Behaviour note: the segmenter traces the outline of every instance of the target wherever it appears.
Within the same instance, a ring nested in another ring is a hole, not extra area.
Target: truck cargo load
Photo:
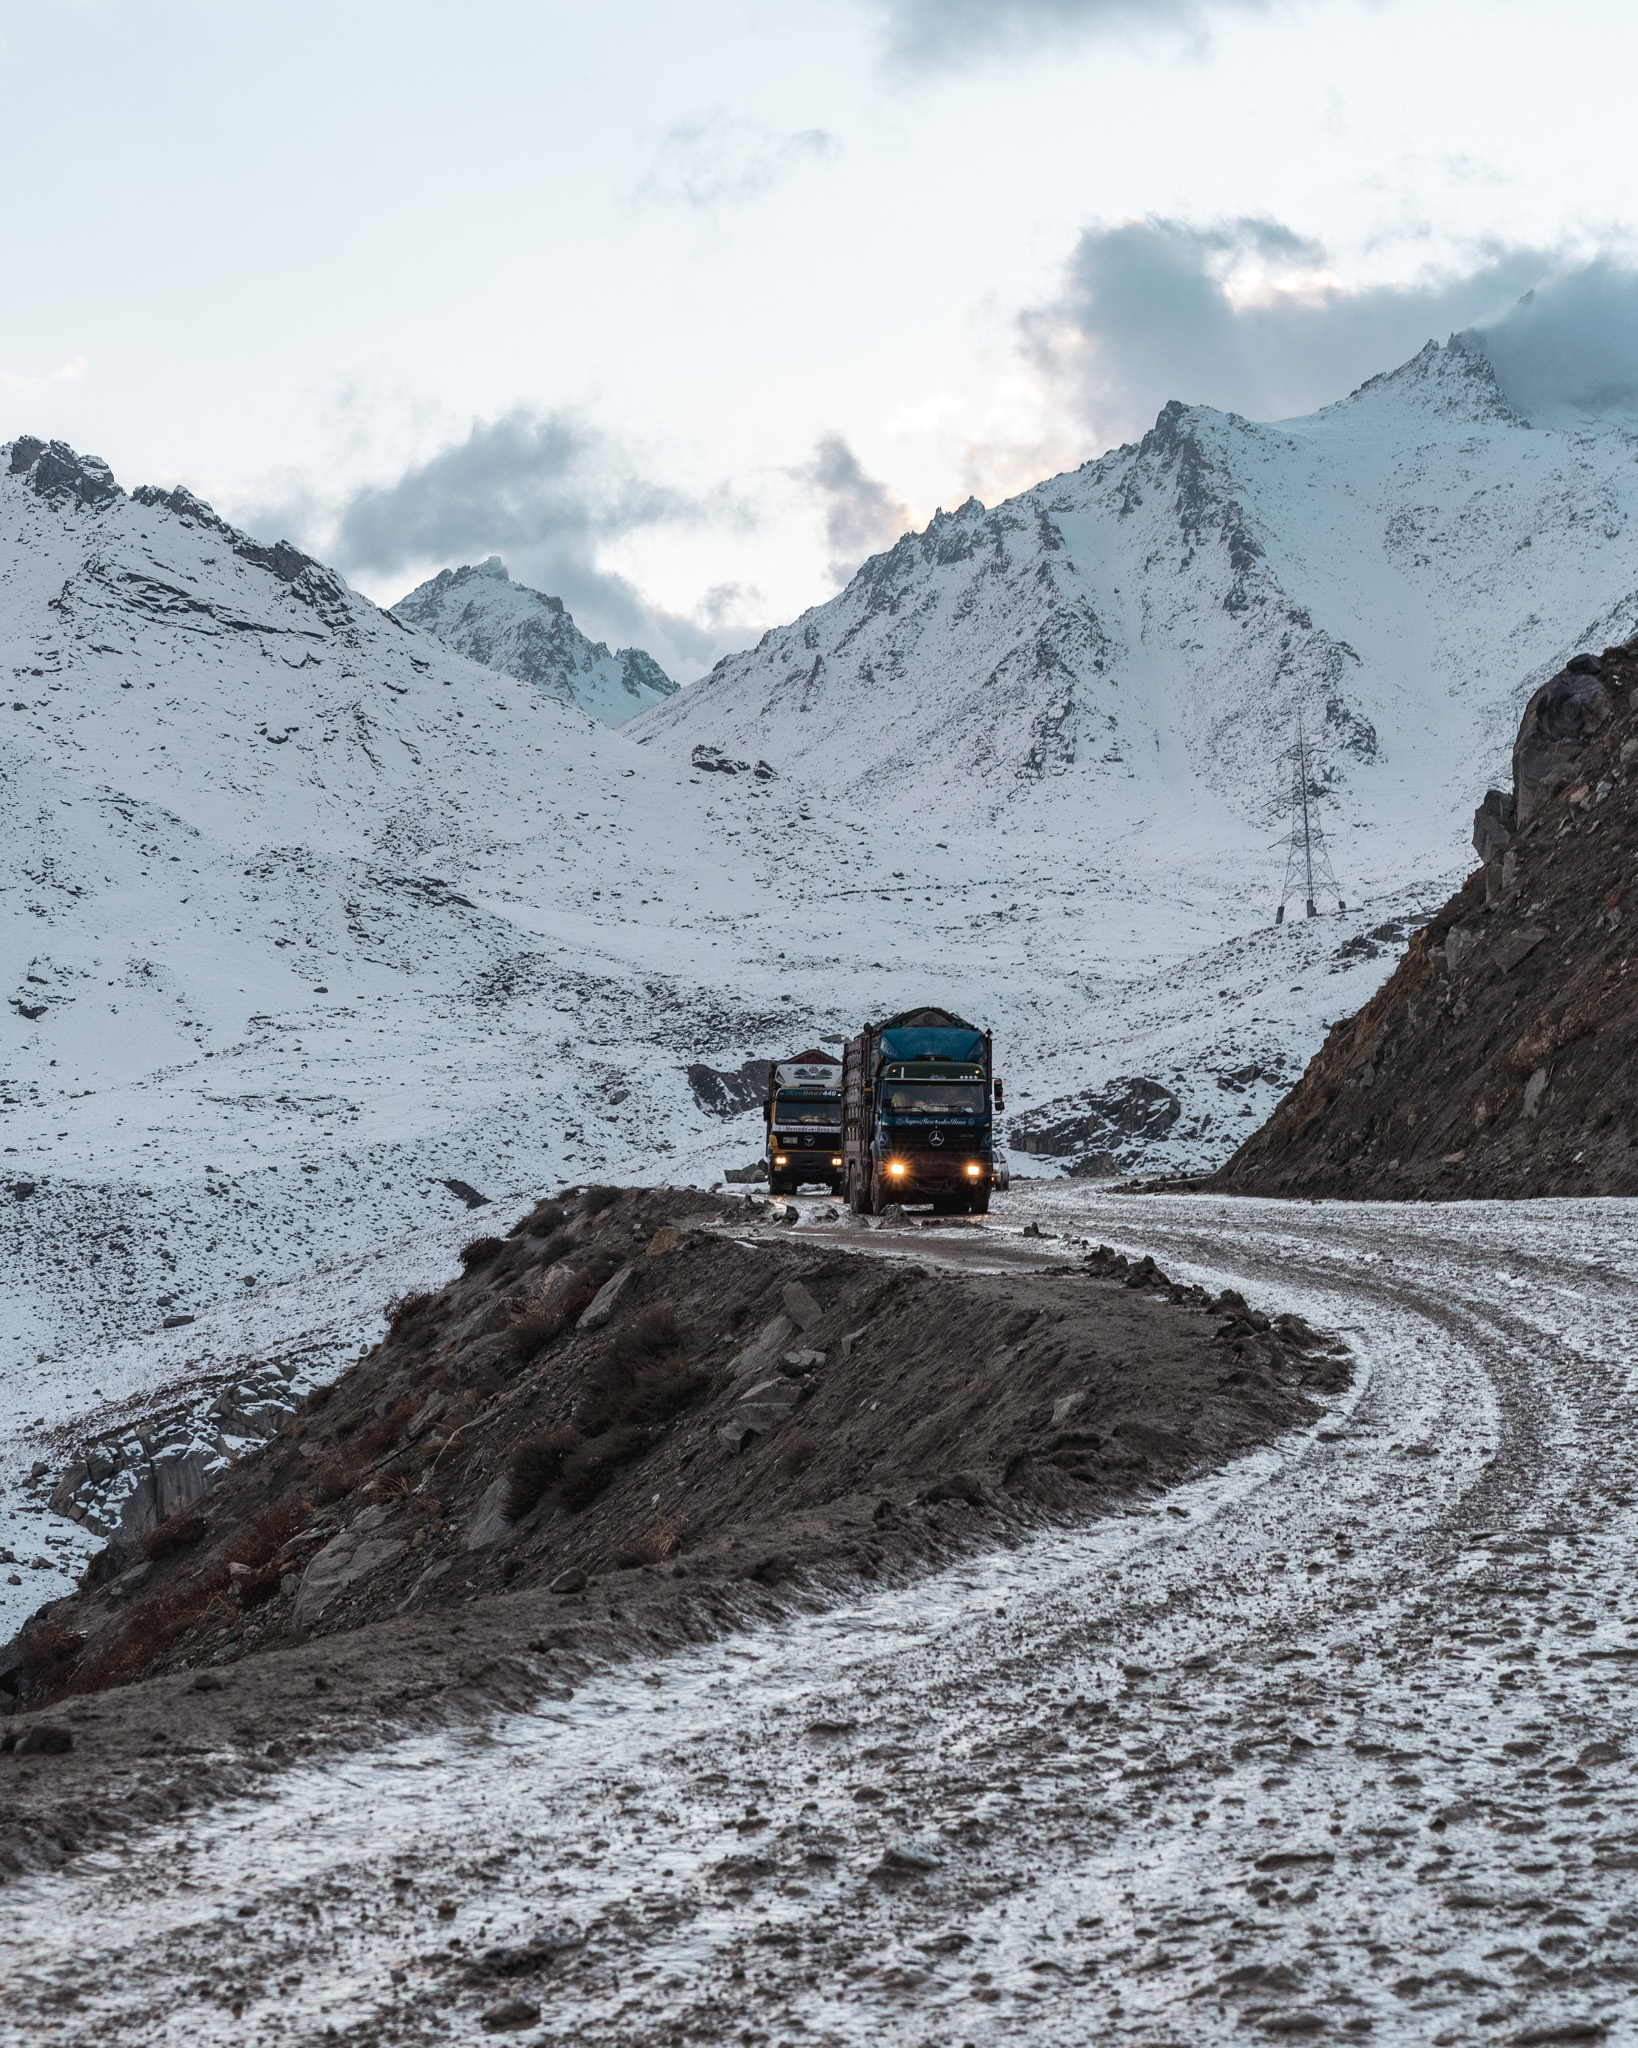
[[[987,1213],[994,1183],[992,1110],[1003,1108],[1001,1084],[993,1078],[991,1034],[948,1011],[929,1007],[906,1011],[879,1024],[869,1024],[844,1048],[842,1087],[843,1187],[856,1214],[882,1214],[891,1203],[930,1202],[937,1213]]]

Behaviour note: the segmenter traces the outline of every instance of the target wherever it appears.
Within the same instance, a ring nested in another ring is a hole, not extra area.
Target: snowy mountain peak
[[[607,724],[617,726],[676,692],[677,685],[644,649],[626,648],[612,654],[605,643],[592,641],[580,631],[561,599],[514,582],[500,557],[491,555],[483,563],[442,570],[391,608],[396,617],[429,633],[471,659],[536,686]]]
[[[1478,424],[1529,427],[1529,422],[1508,403],[1489,359],[1461,334],[1453,334],[1444,346],[1430,339],[1417,354],[1395,369],[1369,378],[1347,397],[1315,416],[1322,418],[1385,396],[1451,418],[1463,418]]]

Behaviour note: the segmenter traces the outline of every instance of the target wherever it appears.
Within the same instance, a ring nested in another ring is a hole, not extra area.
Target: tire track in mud
[[[555,2042],[1200,2043],[1291,2036],[1423,2043],[1624,2038],[1638,1980],[1635,1670],[1638,1632],[1633,1505],[1635,1288],[1619,1268],[1630,1224],[1626,1205],[1517,1205],[1467,1212],[1036,1197],[1037,1214],[1353,1332],[1356,1385],[1318,1427],[1121,1517],[1005,1550],[865,1604],[587,1685],[573,1699],[483,1730],[285,1776],[266,1803],[194,1822],[135,1858],[6,1888],[0,1951],[15,1992],[0,2038],[100,2041],[481,2040],[510,2003],[520,2037]],[[917,1244],[925,1262],[1028,1257],[1023,1246]]]

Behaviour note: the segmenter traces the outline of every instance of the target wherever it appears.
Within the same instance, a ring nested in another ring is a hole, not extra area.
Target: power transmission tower
[[[1318,915],[1317,899],[1321,896],[1336,899],[1339,910],[1345,909],[1333,872],[1322,827],[1311,800],[1319,792],[1311,788],[1310,758],[1300,712],[1296,745],[1285,757],[1294,761],[1294,786],[1292,800],[1292,823],[1287,842],[1287,861],[1275,923],[1283,923],[1286,902],[1300,891],[1309,918]]]

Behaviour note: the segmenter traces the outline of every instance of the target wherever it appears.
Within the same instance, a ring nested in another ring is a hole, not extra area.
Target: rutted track
[[[1348,1329],[1360,1366],[1351,1394],[1319,1429],[1169,1496],[1165,1504],[712,1652],[622,1672],[490,1729],[283,1773],[266,1799],[0,1895],[1,2039],[84,2041],[479,2039],[481,2014],[513,1999],[540,2012],[524,2033],[557,2041],[1214,2042],[1261,2032],[1415,2042],[1624,2038],[1638,1971],[1638,1848],[1634,1474],[1638,1288],[1628,1268],[1633,1208],[1620,1202],[1409,1209],[1096,1198],[1066,1190],[1026,1199],[1045,1225],[1152,1251],[1169,1268]],[[987,1259],[995,1249],[927,1237],[916,1256]]]

